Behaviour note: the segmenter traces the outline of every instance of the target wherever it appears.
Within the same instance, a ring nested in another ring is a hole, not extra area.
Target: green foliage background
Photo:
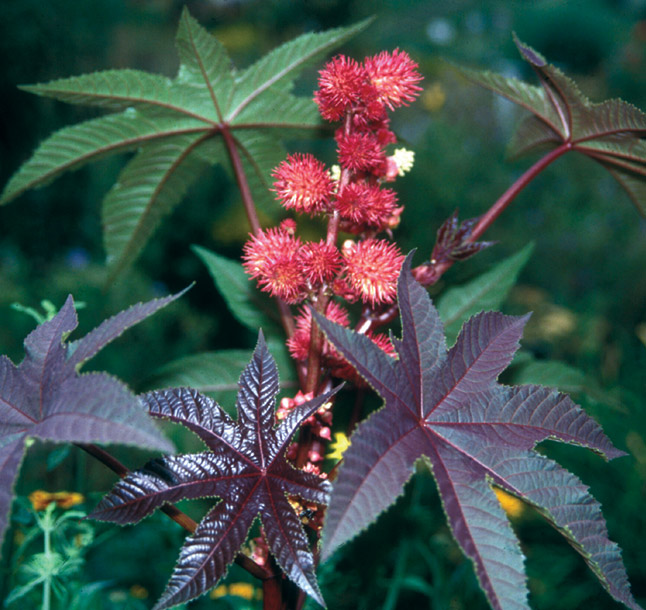
[[[482,213],[532,161],[505,162],[505,144],[520,113],[514,106],[456,78],[441,58],[532,79],[512,44],[512,31],[575,79],[591,100],[619,97],[646,109],[646,3],[641,0],[486,1],[214,0],[187,2],[192,14],[224,43],[241,67],[304,31],[350,24],[374,13],[376,21],[346,46],[345,52],[358,58],[386,49],[405,48],[420,64],[426,90],[415,106],[397,113],[394,125],[400,137],[417,154],[414,171],[396,185],[406,209],[396,236],[404,250],[418,246],[420,260],[430,253],[438,225],[457,207],[462,219]],[[574,396],[600,422],[615,444],[631,454],[610,464],[568,446],[544,448],[586,481],[602,504],[612,538],[621,544],[636,599],[646,601],[646,382],[646,224],[611,177],[590,161],[573,157],[560,160],[526,189],[485,236],[500,243],[472,260],[451,269],[433,293],[470,279],[534,240],[536,248],[506,306],[509,312],[535,311],[524,344],[540,358],[556,358],[578,367],[597,382],[601,401]],[[47,297],[59,307],[69,292],[88,305],[80,314],[79,336],[105,317],[136,302],[198,282],[185,298],[128,334],[90,364],[116,373],[137,389],[165,362],[200,351],[252,347],[255,337],[230,316],[206,269],[189,246],[194,243],[235,259],[248,232],[235,188],[219,169],[200,182],[155,236],[134,268],[105,292],[99,204],[121,167],[120,159],[110,159],[79,170],[0,209],[0,352],[19,360],[22,340],[34,321],[10,308],[12,301],[34,306]],[[3,185],[43,138],[54,130],[95,115],[91,111],[19,92],[17,86],[108,68],[139,68],[172,76],[176,69],[173,38],[183,3],[172,0],[20,1],[0,5],[0,100],[0,181]],[[437,610],[487,607],[471,570],[448,533],[431,480],[418,476],[395,508],[321,570],[322,589],[330,608],[432,608]],[[101,528],[106,536],[88,552],[84,582],[107,581],[104,608],[146,608],[162,589],[179,547],[182,534],[169,522],[163,526],[156,518],[124,531]],[[546,524],[526,511],[516,522],[527,557],[533,608],[615,608],[580,560]],[[69,489],[88,495],[88,509],[113,482],[112,475],[73,450],[57,468],[47,471],[46,459],[53,447],[33,446],[24,464],[17,492]],[[294,150],[312,150],[331,163],[335,151],[327,140],[293,143]],[[242,601],[231,598],[198,601],[192,607],[233,607]],[[313,91],[317,73],[313,69],[298,84],[301,93]],[[145,454],[125,451],[119,456],[133,467],[143,463]],[[143,585],[151,597],[141,600],[131,594],[131,585]],[[3,598],[10,581],[7,564],[2,575]],[[191,442],[172,431],[181,447]],[[160,557],[154,572],[149,557]],[[230,582],[243,577],[233,569]],[[131,549],[152,549],[141,556]]]

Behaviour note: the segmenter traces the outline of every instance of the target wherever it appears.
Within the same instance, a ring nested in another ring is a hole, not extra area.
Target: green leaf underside
[[[335,483],[323,533],[322,559],[328,558],[339,546],[370,525],[393,502],[413,472],[415,462],[424,456],[434,474],[449,524],[458,544],[474,564],[476,574],[492,608],[503,610],[529,609],[521,549],[491,488],[496,485],[535,507],[578,551],[609,593],[632,609],[640,608],[631,594],[618,546],[609,540],[599,505],[576,477],[532,450],[538,442],[548,439],[577,444],[612,458],[625,454],[614,448],[599,426],[566,396],[548,388],[532,385],[510,387],[498,384],[496,378],[509,364],[516,350],[527,316],[520,318],[490,312],[477,314],[465,324],[454,346],[447,353],[442,323],[425,290],[412,278],[409,255],[398,282],[398,301],[402,322],[402,340],[393,340],[399,359],[391,359],[367,338],[313,314],[329,341],[380,395],[386,404],[357,427]]]
[[[178,297],[180,294],[136,305],[106,320],[81,339],[69,343],[65,341],[78,324],[74,302],[70,295],[61,309],[52,319],[41,324],[27,336],[24,342],[25,358],[17,367],[5,356],[0,356],[0,542],[6,528],[13,494],[13,488],[28,437],[62,443],[119,443],[172,452],[173,445],[164,438],[145,412],[136,396],[119,380],[104,373],[79,374],[80,367],[128,328],[143,320]]]
[[[436,306],[445,328],[446,339],[448,344],[453,344],[462,326],[466,320],[480,311],[498,309],[502,304],[515,283],[520,272],[529,259],[533,250],[533,243],[530,243],[517,253],[499,263],[490,270],[461,286],[452,287],[447,290],[438,298]]]
[[[309,502],[325,505],[330,491],[330,482],[291,466],[285,456],[293,435],[300,425],[338,390],[329,392],[294,408],[279,425],[275,427],[275,401],[279,386],[277,369],[260,333],[257,348],[239,379],[239,390],[236,401],[237,421],[232,420],[214,401],[191,388],[174,388],[151,392],[141,396],[151,415],[182,424],[199,436],[208,448],[207,452],[158,458],[122,479],[97,507],[90,517],[122,524],[137,522],[167,502],[203,497],[219,497],[223,499],[205,515],[192,536],[187,538],[167,587],[154,609],[162,610],[202,595],[222,578],[241,547],[254,520],[260,518],[270,550],[284,573],[304,591],[320,604],[324,603],[317,585],[314,558],[300,520],[286,496],[298,496]]]
[[[221,144],[222,130],[232,132],[257,205],[267,205],[273,200],[268,191],[271,169],[286,157],[280,138],[318,126],[319,118],[313,99],[291,95],[288,90],[302,70],[367,26],[368,22],[315,34],[306,34],[279,47],[245,70],[236,72],[223,46],[184,9],[175,40],[181,65],[174,79],[135,70],[112,70],[22,87],[27,91],[65,102],[93,106],[118,113],[62,129],[48,138],[10,180],[0,198],[0,204],[10,201],[29,189],[44,186],[63,173],[113,153],[138,150],[138,155],[130,162],[106,197],[103,207],[104,241],[112,278],[132,263],[147,243],[161,220],[175,208],[202,172],[210,166],[222,163],[229,169]],[[218,147],[204,147],[218,141]]]
[[[634,106],[619,99],[612,99],[596,104],[589,101],[579,90],[575,83],[554,66],[546,62],[542,56],[516,38],[515,42],[523,58],[531,64],[541,83],[540,87],[529,85],[519,80],[488,72],[457,68],[467,79],[507,98],[531,112],[533,116],[523,119],[512,139],[509,150],[512,156],[518,156],[538,150],[569,144],[571,148],[600,162],[619,182],[642,215],[646,215],[646,148],[642,139],[646,134],[646,114]]]

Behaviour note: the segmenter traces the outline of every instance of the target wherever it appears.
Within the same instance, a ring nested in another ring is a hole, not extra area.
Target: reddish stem
[[[502,212],[529,183],[534,178],[551,163],[573,148],[571,141],[566,141],[555,149],[540,159],[520,176],[491,207],[486,213],[481,216],[477,224],[472,231],[467,241],[474,242],[486,231]]]

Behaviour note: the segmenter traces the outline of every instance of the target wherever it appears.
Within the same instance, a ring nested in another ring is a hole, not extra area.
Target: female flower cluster
[[[323,294],[339,296],[351,302],[359,300],[373,308],[395,301],[396,281],[403,257],[396,244],[376,236],[397,226],[403,208],[398,206],[395,191],[383,186],[411,166],[411,158],[401,152],[388,156],[385,147],[397,140],[389,127],[388,111],[413,100],[420,90],[417,66],[406,53],[396,50],[391,53],[383,52],[360,63],[341,55],[330,61],[320,73],[319,86],[314,99],[324,120],[343,122],[335,134],[340,169],[331,173],[324,164],[310,154],[293,154],[274,170],[274,189],[278,199],[284,207],[302,214],[328,216],[328,230],[326,240],[304,243],[296,235],[296,224],[292,219],[253,236],[244,247],[244,267],[264,291],[293,305]],[[357,241],[347,240],[339,250],[337,243],[339,230],[358,236]]]

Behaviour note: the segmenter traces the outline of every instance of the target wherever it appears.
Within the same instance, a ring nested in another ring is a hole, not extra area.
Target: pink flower
[[[243,266],[248,274],[257,280],[261,290],[292,304],[301,302],[306,297],[306,280],[302,270],[299,254],[301,246],[301,241],[286,229],[282,227],[269,229],[265,232],[260,231],[258,235],[252,236],[243,249]]]
[[[396,49],[391,53],[384,51],[372,57],[368,58],[364,62],[372,83],[378,92],[381,100],[392,110],[396,107],[413,101],[422,89],[417,84],[422,80],[422,76],[416,70],[418,66],[409,56],[406,52]]]
[[[323,163],[310,154],[295,154],[290,156],[271,172],[275,179],[274,189],[282,205],[287,209],[293,208],[300,213],[314,214],[326,210],[331,196],[334,190],[334,183],[330,177]]]
[[[364,241],[357,242],[347,241],[344,245],[342,251],[346,269],[346,283],[364,303],[369,303],[373,307],[378,304],[394,302],[396,295],[396,282],[404,257],[394,243],[385,240],[369,239]]]

